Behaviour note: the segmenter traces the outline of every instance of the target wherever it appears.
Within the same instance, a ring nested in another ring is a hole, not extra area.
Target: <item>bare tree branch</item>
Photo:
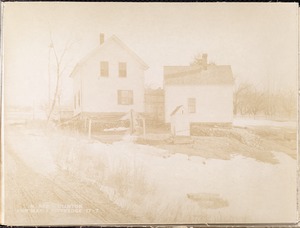
[[[53,50],[54,55],[55,59],[55,66],[56,70],[55,71],[56,79],[56,83],[54,93],[54,97],[50,106],[50,110],[49,111],[47,120],[50,121],[52,115],[58,100],[60,96],[60,92],[59,87],[60,89],[60,84],[61,78],[67,66],[66,64],[62,69],[62,67],[63,61],[65,56],[68,51],[72,46],[71,40],[68,41],[65,45],[61,54],[59,55],[57,51],[57,47],[55,45],[53,41],[52,33],[50,31],[50,35],[51,47]]]

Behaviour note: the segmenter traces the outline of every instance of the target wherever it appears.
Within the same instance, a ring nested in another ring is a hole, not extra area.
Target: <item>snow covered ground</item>
[[[110,128],[104,129],[104,132],[115,131],[125,131],[129,129],[125,127],[117,127],[115,128]]]
[[[286,222],[295,220],[296,204],[296,161],[285,154],[278,152],[273,153],[281,163],[275,165],[261,162],[238,155],[234,156],[229,160],[207,159],[197,156],[188,156],[179,153],[171,154],[167,151],[146,145],[136,145],[128,136],[122,141],[111,144],[104,144],[97,141],[79,141],[75,139],[70,143],[72,149],[61,151],[58,161],[62,167],[75,174],[80,175],[83,180],[96,182],[105,191],[109,194],[110,198],[121,206],[134,211],[141,216],[148,216],[147,220],[154,222],[168,223],[177,222],[185,223],[204,222]],[[191,199],[190,195],[200,196],[199,200]]]
[[[277,121],[262,119],[255,119],[251,118],[247,119],[243,118],[235,118],[233,122],[233,126],[245,127],[248,126],[262,126],[281,127],[287,127],[296,128],[297,126],[297,121]]]
[[[9,143],[27,165],[33,168],[36,172],[50,176],[58,169],[62,169],[79,178],[82,183],[97,185],[114,203],[136,215],[140,218],[140,223],[234,223],[293,222],[296,218],[296,160],[279,151],[272,152],[280,162],[277,164],[265,163],[236,154],[230,160],[212,159],[206,159],[199,156],[189,156],[179,153],[173,154],[168,151],[151,146],[135,144],[135,138],[127,135],[121,141],[110,144],[105,144],[95,140],[90,140],[79,135],[74,136],[60,132],[45,133],[42,129],[18,129],[20,130],[6,131],[6,137]]]

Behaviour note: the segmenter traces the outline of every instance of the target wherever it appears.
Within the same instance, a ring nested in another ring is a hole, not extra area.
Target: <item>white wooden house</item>
[[[178,106],[183,106],[185,110],[187,110],[189,122],[192,123],[232,123],[233,117],[233,88],[234,82],[231,67],[227,65],[206,64],[207,58],[203,60],[204,65],[190,66],[165,66],[164,71],[165,108],[165,122],[170,123],[172,114]]]
[[[114,115],[122,115],[132,110],[136,112],[144,112],[144,71],[149,68],[141,59],[118,38],[114,35],[105,41],[102,33],[100,36],[100,44],[85,57],[78,62],[71,74],[73,80],[74,102],[74,115],[103,117],[105,114],[109,116]]]

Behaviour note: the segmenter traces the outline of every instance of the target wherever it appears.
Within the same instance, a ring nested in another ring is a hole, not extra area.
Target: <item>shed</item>
[[[177,106],[170,115],[171,128],[171,132],[173,136],[190,136],[190,125],[189,116],[185,109],[183,105],[179,105],[181,106]]]
[[[189,66],[165,66],[164,69],[165,113],[165,122],[170,124],[170,114],[179,105],[183,105],[186,111],[189,115],[189,119],[190,123],[228,124],[232,124],[233,118],[233,92],[234,82],[232,70],[230,65],[205,64],[204,66],[195,65]],[[203,63],[207,62],[207,55],[204,55]]]

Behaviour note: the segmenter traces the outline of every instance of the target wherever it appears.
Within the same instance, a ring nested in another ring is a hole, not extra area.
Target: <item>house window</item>
[[[127,77],[127,66],[125,62],[120,62],[119,65],[119,77]]]
[[[118,90],[118,104],[123,105],[129,105],[133,104],[133,91],[131,90]]]
[[[103,77],[108,77],[109,75],[109,63],[105,61],[101,61],[100,64],[100,75]]]
[[[196,111],[196,99],[194,98],[188,98],[188,112],[191,113],[195,113]]]

